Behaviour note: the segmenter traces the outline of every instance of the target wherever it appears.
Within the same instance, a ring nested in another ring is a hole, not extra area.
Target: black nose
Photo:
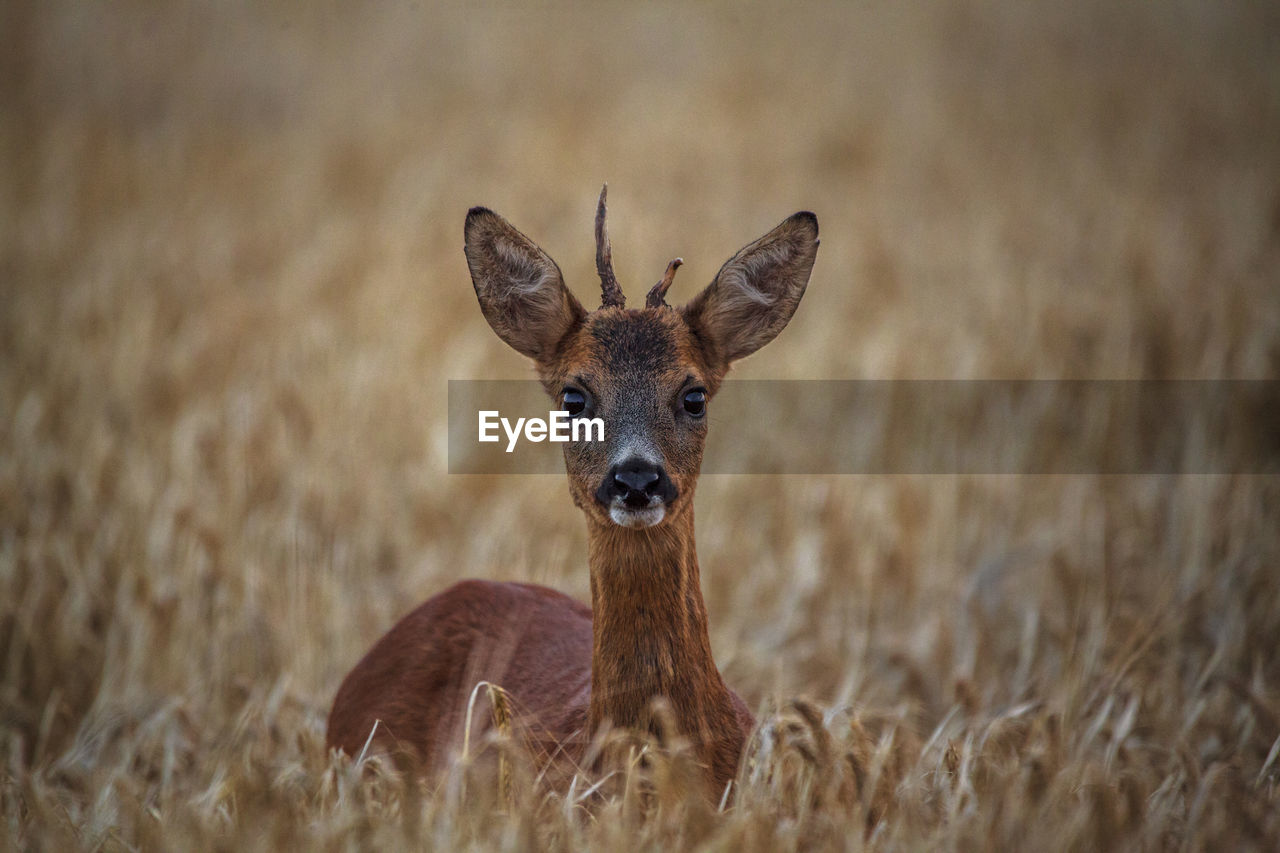
[[[628,508],[639,509],[648,507],[653,497],[660,497],[665,503],[673,500],[677,494],[674,485],[662,467],[642,460],[630,460],[614,467],[605,478],[597,494],[598,499],[606,505],[619,497]]]
[[[660,478],[660,473],[656,467],[644,465],[633,465],[615,469],[613,476],[615,487],[624,493],[628,491],[638,491],[648,493],[652,487],[656,485]]]

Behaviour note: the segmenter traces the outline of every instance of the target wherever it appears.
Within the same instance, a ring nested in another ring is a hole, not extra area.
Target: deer
[[[600,308],[588,312],[566,286],[558,265],[536,244],[492,210],[474,206],[464,219],[465,257],[482,314],[499,339],[530,360],[547,395],[572,417],[601,417],[605,423],[604,441],[566,442],[563,451],[570,496],[586,519],[590,606],[542,585],[464,579],[418,606],[381,637],[343,680],[327,722],[327,747],[355,757],[373,744],[406,757],[425,772],[447,768],[468,728],[469,698],[482,682],[501,686],[529,730],[541,732],[544,760],[555,754],[579,760],[597,733],[617,729],[657,733],[660,725],[673,725],[690,749],[712,797],[727,795],[755,721],[745,702],[726,685],[712,655],[696,550],[693,500],[708,429],[708,410],[731,364],[770,343],[791,320],[808,284],[819,241],[816,215],[799,211],[731,257],[702,291],[678,308],[665,301],[681,258],[672,260],[640,309],[628,308],[613,267],[607,224],[607,184],[600,193],[595,218],[596,265],[602,292]]]

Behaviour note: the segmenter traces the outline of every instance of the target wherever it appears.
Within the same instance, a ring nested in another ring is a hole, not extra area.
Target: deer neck
[[[615,727],[654,729],[650,711],[654,698],[666,699],[680,734],[706,746],[738,730],[733,701],[713,660],[695,550],[692,507],[659,527],[634,530],[589,521],[589,551],[593,614],[592,684],[589,720],[593,733],[607,720]]]

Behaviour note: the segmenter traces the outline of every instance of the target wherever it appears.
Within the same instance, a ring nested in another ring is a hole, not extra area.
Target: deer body
[[[743,701],[726,686],[713,660],[694,541],[693,497],[706,433],[705,409],[732,361],[759,349],[787,325],[805,289],[817,248],[817,223],[811,213],[796,214],[730,259],[705,291],[677,310],[664,302],[678,260],[650,293],[644,310],[626,309],[612,268],[602,191],[597,217],[597,261],[604,297],[602,308],[588,314],[566,288],[556,265],[534,243],[488,209],[474,208],[467,217],[466,252],[481,310],[499,337],[534,361],[546,391],[571,414],[604,418],[607,440],[564,445],[571,497],[587,518],[592,608],[546,588],[523,584],[464,581],[429,600],[391,629],[347,676],[335,699],[328,726],[328,744],[356,756],[371,736],[380,747],[398,749],[428,768],[438,768],[461,743],[468,700],[477,682],[488,681],[506,689],[539,756],[577,758],[600,727],[655,729],[654,700],[664,699],[678,733],[690,741],[715,796],[732,780],[753,720]]]

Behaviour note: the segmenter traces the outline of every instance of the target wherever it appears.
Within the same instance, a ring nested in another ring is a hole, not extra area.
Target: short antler
[[[625,307],[625,297],[613,271],[611,256],[611,248],[607,228],[606,217],[607,213],[606,206],[607,185],[605,183],[600,194],[595,224],[595,234],[597,250],[596,263],[602,286],[602,300],[601,307]]]
[[[670,261],[662,278],[648,293],[646,301],[646,308],[656,308],[666,305],[665,296],[672,283],[677,269],[683,262],[681,258],[676,258]]]

